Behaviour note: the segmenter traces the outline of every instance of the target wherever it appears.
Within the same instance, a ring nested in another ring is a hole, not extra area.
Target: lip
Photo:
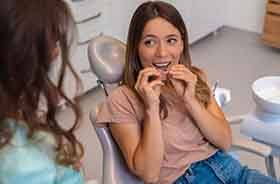
[[[170,66],[171,62],[160,62],[156,63],[152,63],[152,65],[156,68],[161,70],[165,70]]]

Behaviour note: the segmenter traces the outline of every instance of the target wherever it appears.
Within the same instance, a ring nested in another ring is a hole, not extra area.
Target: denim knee
[[[276,179],[269,176],[267,176],[258,171],[254,169],[251,169],[247,167],[244,167],[240,177],[239,180],[240,184],[278,184],[280,183],[276,181]]]
[[[213,183],[218,184],[216,183],[227,184],[280,184],[274,178],[266,176],[258,171],[249,168],[241,165],[240,162],[225,152],[221,151],[217,151],[214,155],[205,160],[200,161],[193,164],[191,166],[181,177],[176,180],[175,184],[190,184]]]

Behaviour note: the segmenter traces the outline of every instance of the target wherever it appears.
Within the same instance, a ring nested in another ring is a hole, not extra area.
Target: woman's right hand
[[[159,105],[159,98],[161,91],[161,86],[163,86],[164,85],[162,81],[160,79],[160,72],[151,66],[140,71],[138,76],[137,81],[135,85],[135,88],[138,93],[141,97],[144,102],[144,103],[147,108],[158,107]],[[151,78],[155,78],[154,80],[150,81]]]

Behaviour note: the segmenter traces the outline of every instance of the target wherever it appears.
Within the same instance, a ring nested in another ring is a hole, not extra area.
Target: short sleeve
[[[140,106],[141,106],[139,102],[136,97],[131,90],[126,87],[121,86],[113,91],[105,101],[105,102],[100,105],[98,110],[96,119],[96,123],[139,123],[140,119],[139,115],[141,110]]]
[[[85,183],[84,178],[81,172],[79,172],[71,168],[66,167],[62,166],[57,166],[57,173],[56,180],[55,184],[83,184]]]
[[[12,131],[13,135],[9,143],[4,146],[0,150],[0,184],[39,184],[84,184],[84,179],[82,173],[75,170],[70,167],[67,167],[59,165],[55,162],[55,140],[53,136],[47,132],[43,131],[36,131],[32,138],[29,138],[28,135],[27,126],[22,122],[18,122],[13,119],[7,119],[1,124]]]

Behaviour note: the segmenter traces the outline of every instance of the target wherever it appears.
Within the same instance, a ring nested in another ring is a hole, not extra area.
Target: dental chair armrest
[[[229,89],[217,87],[214,92],[214,96],[217,102],[220,107],[223,107],[231,101],[231,93]]]
[[[237,125],[241,124],[244,119],[246,115],[238,115],[236,116],[231,116],[226,118],[230,124],[231,125]]]
[[[251,140],[248,138],[239,137],[233,136],[233,141],[231,149],[234,150],[242,150],[259,155],[259,156],[266,157],[270,156],[272,151],[271,147],[268,146],[264,144]],[[236,116],[232,116],[226,119],[229,121],[230,125],[238,125],[242,123],[242,122],[246,117],[246,115],[240,115]]]
[[[243,150],[263,157],[267,157],[271,155],[272,150],[271,147],[268,146],[264,144],[253,141],[248,139],[236,137],[234,137],[231,149],[234,150]]]

